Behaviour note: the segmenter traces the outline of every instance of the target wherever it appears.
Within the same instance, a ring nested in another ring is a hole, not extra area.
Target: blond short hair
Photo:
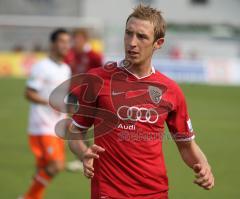
[[[131,17],[133,17],[144,20],[150,21],[154,26],[154,39],[155,41],[160,38],[164,38],[166,29],[166,23],[164,19],[161,14],[161,11],[160,11],[149,6],[146,6],[142,4],[141,4],[136,7],[135,7],[133,11],[128,17],[126,23],[127,25],[127,23]]]

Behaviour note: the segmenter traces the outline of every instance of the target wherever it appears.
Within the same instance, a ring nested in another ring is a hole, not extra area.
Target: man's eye
[[[129,31],[125,31],[126,34],[129,35],[132,33]]]
[[[138,35],[138,38],[141,39],[146,39],[146,36],[144,35]]]

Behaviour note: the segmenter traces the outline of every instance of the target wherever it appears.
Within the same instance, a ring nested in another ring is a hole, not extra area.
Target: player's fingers
[[[206,182],[200,185],[205,189],[209,189],[207,188],[213,183],[209,181]]]
[[[202,186],[205,190],[209,190],[213,188],[214,184],[211,182],[206,183],[208,184],[203,184]]]
[[[213,188],[214,186],[214,179],[213,175],[212,175],[209,181],[209,185],[208,183],[204,188],[207,190],[209,190]]]
[[[199,178],[203,178],[210,175],[211,173],[211,171],[210,170],[206,168],[207,169],[201,169],[201,171],[194,176],[198,179]]]
[[[209,169],[205,168],[201,168],[201,169],[198,173],[197,172],[195,176],[198,178],[201,177],[205,177],[203,176],[207,175],[207,173],[210,173]]]
[[[83,167],[93,172],[94,170],[94,166],[93,168],[92,164],[86,164],[82,165],[85,166]]]
[[[212,189],[214,186],[214,182],[207,187],[205,188],[208,190]]]
[[[207,176],[208,171],[209,173],[208,169],[204,168],[202,168],[199,173],[199,176],[204,177],[206,174]]]
[[[196,178],[198,179],[195,179],[194,183],[201,185],[202,184],[208,181],[209,181],[211,173],[207,171],[206,172],[204,176],[197,175]]]
[[[87,177],[89,179],[93,178],[93,175],[84,174],[86,178]]]
[[[92,171],[94,171],[93,164],[93,159],[92,158],[90,159],[86,158],[88,159],[85,158],[83,161],[83,167],[88,169]]]
[[[95,153],[91,152],[89,152],[85,154],[84,157],[85,158],[91,158],[98,159],[99,157],[99,155]]]
[[[214,178],[212,174],[211,172],[207,180],[202,182],[197,182],[195,183],[207,190],[209,190],[213,188],[214,184]]]
[[[202,167],[201,164],[195,164],[193,167],[193,169],[195,173],[199,173]]]
[[[88,178],[92,178],[94,175],[95,174],[91,171],[85,168],[84,171],[84,175]]]
[[[200,185],[206,182],[208,182],[210,177],[209,174],[206,174],[205,176],[197,178],[194,182],[195,182],[195,183]]]
[[[193,183],[200,185],[200,186],[204,183],[208,181],[206,180],[205,180],[201,178],[193,181],[195,182]]]
[[[99,146],[95,144],[94,143],[91,147],[91,149],[95,152],[103,152],[106,150],[100,146]]]
[[[212,178],[209,178],[209,179],[201,184],[201,186],[205,188],[209,187],[212,183]]]

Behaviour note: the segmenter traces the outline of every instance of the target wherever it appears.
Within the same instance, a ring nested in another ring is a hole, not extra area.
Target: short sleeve
[[[88,54],[88,55],[90,62],[89,62],[87,71],[89,71],[89,70],[103,66],[103,58],[102,54],[99,53],[94,51],[90,51]]]
[[[95,53],[94,57],[93,57],[91,65],[94,67],[99,67],[103,65],[103,59],[101,54]]]
[[[73,114],[72,118],[73,122],[74,125],[80,128],[86,128],[84,129],[90,128],[93,124],[95,120],[97,102],[98,94],[98,90],[94,89],[96,88],[95,84],[97,84],[94,80],[92,75],[88,74],[87,74],[82,83],[82,85],[76,85],[74,86],[76,87],[71,89],[71,94],[75,96],[77,99],[78,106],[78,110],[77,112]]]
[[[179,87],[178,88],[177,86],[175,94],[176,92],[175,100],[176,98],[176,104],[175,109],[170,112],[169,113],[166,121],[170,132],[175,141],[189,141],[195,138],[195,135],[194,135],[192,126],[190,118],[188,113],[186,101],[184,96],[183,93]]]
[[[27,87],[31,88],[38,91],[41,90],[44,84],[45,78],[44,70],[42,70],[42,68],[40,64],[38,64],[33,66],[28,79],[27,82]]]
[[[96,105],[96,102],[93,102],[91,103],[84,100],[84,90],[87,88],[84,86],[80,88],[82,89],[78,89],[80,93],[77,94],[79,95],[74,94],[77,98],[78,107],[79,107],[77,112],[73,114],[72,119],[73,120],[72,123],[76,126],[80,128],[87,129],[91,127],[94,122],[94,113]]]

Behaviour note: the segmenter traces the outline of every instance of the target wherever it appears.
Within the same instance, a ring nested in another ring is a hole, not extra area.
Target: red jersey
[[[85,73],[89,70],[93,68],[102,66],[103,64],[103,58],[101,54],[96,52],[91,49],[91,47],[88,47],[87,49],[86,47],[82,53],[78,53],[73,49],[70,50],[67,55],[65,59],[65,62],[70,66],[72,71],[72,75],[75,75],[81,73]]]
[[[85,110],[85,112],[79,112],[73,116],[73,124],[82,128],[87,128],[94,124],[94,143],[106,149],[100,154],[100,158],[94,161],[94,176],[91,182],[91,199],[123,198],[146,199],[168,199],[168,181],[162,148],[162,144],[164,132],[164,123],[166,122],[173,137],[180,140],[192,140],[194,136],[187,110],[186,103],[182,92],[176,83],[159,72],[152,69],[152,73],[148,76],[142,78],[138,78],[124,67],[118,67],[115,62],[111,67],[103,67],[95,69],[89,71],[87,79],[89,80],[87,89],[83,92],[78,93],[78,97],[80,105],[79,110]],[[87,93],[92,90],[92,94]]]

